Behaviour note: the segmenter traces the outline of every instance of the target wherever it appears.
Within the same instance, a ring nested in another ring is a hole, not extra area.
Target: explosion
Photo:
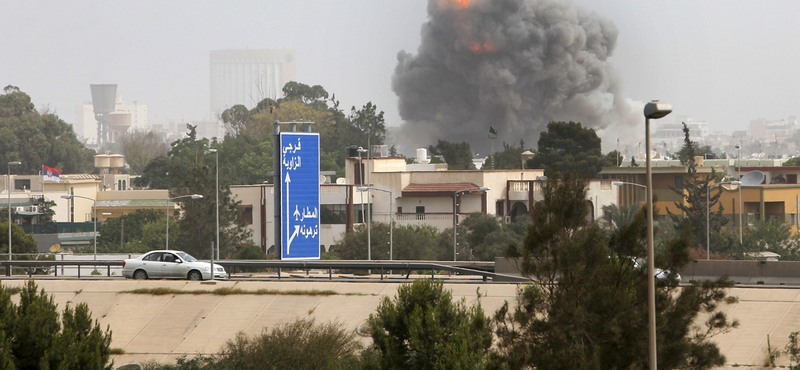
[[[579,7],[567,0],[429,0],[428,8],[429,20],[422,27],[421,44],[415,55],[401,50],[391,85],[399,98],[399,111],[404,122],[398,139],[400,146],[408,149],[425,146],[441,139],[458,142],[467,141],[475,149],[486,153],[490,143],[486,139],[489,126],[495,127],[501,140],[515,144],[522,138],[529,147],[538,141],[539,135],[551,120],[576,121],[616,140],[618,136],[608,133],[609,129],[625,130],[627,125],[641,124],[641,114],[634,103],[619,96],[617,79],[606,61],[611,55],[616,44],[617,30],[613,23],[598,14]]]

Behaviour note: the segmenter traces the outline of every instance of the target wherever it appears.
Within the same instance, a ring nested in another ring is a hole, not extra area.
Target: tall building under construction
[[[257,103],[266,98],[277,99],[282,97],[282,88],[286,83],[295,79],[295,50],[286,48],[280,49],[234,49],[210,51],[210,98],[211,116],[216,117],[225,110],[235,105],[240,104],[252,109]]]

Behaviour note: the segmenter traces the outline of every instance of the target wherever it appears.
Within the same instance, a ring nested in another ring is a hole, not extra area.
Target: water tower
[[[107,124],[107,118],[109,114],[115,111],[115,104],[117,84],[90,84],[90,88],[92,97],[93,109],[95,118],[98,123],[97,132],[97,145],[101,146],[104,142],[108,141],[109,130]]]

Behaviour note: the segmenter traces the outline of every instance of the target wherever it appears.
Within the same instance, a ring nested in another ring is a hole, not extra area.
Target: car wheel
[[[202,276],[200,272],[195,270],[193,270],[188,273],[188,279],[190,280],[197,281],[202,280]]]
[[[136,270],[133,275],[133,278],[136,279],[148,279],[148,277],[147,273],[143,270]]]

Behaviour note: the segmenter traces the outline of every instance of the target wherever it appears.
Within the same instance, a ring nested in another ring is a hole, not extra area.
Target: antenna
[[[742,186],[756,186],[761,185],[765,178],[765,174],[763,172],[756,170],[749,172],[742,176],[740,180]]]

